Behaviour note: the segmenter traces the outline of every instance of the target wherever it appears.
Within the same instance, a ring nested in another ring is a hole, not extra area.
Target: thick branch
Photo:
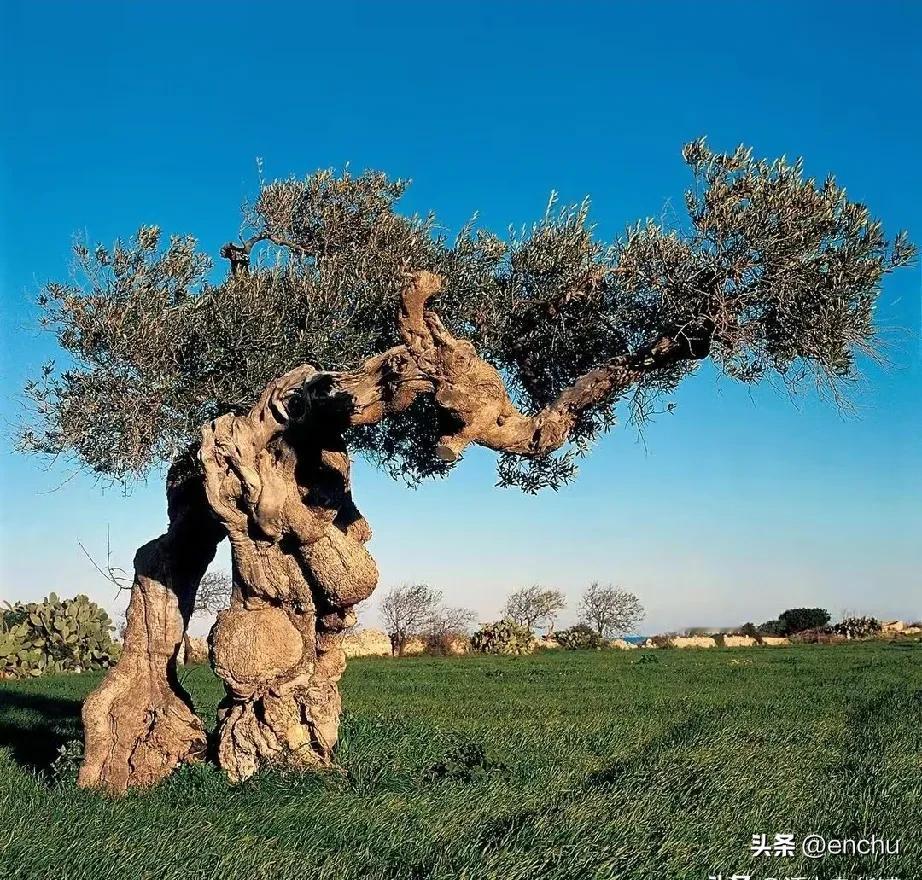
[[[649,345],[634,353],[625,354],[584,374],[546,407],[534,415],[524,415],[512,401],[498,371],[479,356],[471,342],[457,339],[447,330],[436,313],[426,308],[429,301],[441,288],[441,278],[431,272],[415,272],[402,292],[398,328],[404,344],[367,361],[359,370],[337,376],[336,387],[353,396],[352,424],[372,424],[394,411],[405,409],[419,393],[434,393],[436,402],[461,426],[456,432],[442,436],[437,452],[444,460],[455,460],[469,443],[523,456],[541,456],[559,449],[568,439],[579,415],[588,409],[624,392],[647,373],[673,365],[678,361],[702,358],[707,355],[711,326],[694,336],[679,329],[659,336]]]
[[[532,416],[524,414],[515,406],[497,369],[480,357],[471,342],[454,337],[427,303],[441,288],[441,277],[426,271],[413,274],[402,291],[397,327],[403,343],[368,360],[358,369],[342,373],[319,372],[305,365],[271,383],[254,411],[275,413],[275,424],[261,423],[263,429],[281,431],[289,423],[306,422],[318,410],[332,429],[374,424],[409,407],[420,394],[433,394],[436,402],[459,428],[441,438],[436,453],[446,461],[456,460],[470,443],[521,456],[543,456],[565,445],[582,412],[622,394],[646,374],[684,361],[704,358],[708,353],[714,324],[704,319],[691,328],[667,328],[647,346],[613,359],[582,375],[550,404]]]

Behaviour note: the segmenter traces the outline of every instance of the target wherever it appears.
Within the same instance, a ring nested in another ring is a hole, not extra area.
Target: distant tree
[[[758,629],[753,622],[746,622],[740,629],[740,634],[753,638],[757,638],[760,634]]]
[[[832,617],[826,609],[818,608],[795,608],[784,611],[779,617],[783,635],[791,635],[811,629],[816,629],[826,626]]]
[[[541,591],[541,586],[533,585],[533,586],[520,588],[509,595],[503,609],[503,617],[529,629],[533,629],[540,616],[538,604]]]
[[[553,588],[542,591],[539,604],[540,614],[539,620],[546,629],[545,635],[550,637],[553,632],[558,614],[566,608],[567,604],[567,600],[562,591]]]
[[[438,605],[441,600],[441,592],[436,590],[425,584],[405,585],[393,588],[385,595],[381,604],[380,613],[391,641],[393,653],[401,655],[409,635],[425,633],[432,624]]]
[[[429,651],[443,654],[454,653],[453,647],[459,639],[467,643],[473,626],[477,621],[477,615],[473,610],[465,608],[438,606],[434,610],[427,626],[421,634],[424,638]]]
[[[566,606],[566,599],[561,590],[535,585],[519,589],[510,594],[503,610],[504,617],[532,630],[541,623],[546,628],[548,634],[552,633],[557,616]]]
[[[694,181],[686,194],[687,220],[670,228],[651,219],[630,226],[616,240],[602,240],[587,205],[551,206],[535,222],[503,238],[470,222],[449,239],[433,214],[403,214],[397,204],[408,184],[379,172],[314,174],[263,183],[219,255],[229,263],[223,278],[191,235],[165,236],[151,224],[110,246],[77,241],[73,273],[45,285],[38,298],[42,322],[64,351],[24,388],[31,413],[19,436],[24,450],[72,459],[100,476],[131,482],[165,464],[169,528],[138,551],[123,658],[84,706],[86,745],[80,783],[119,790],[156,781],[206,750],[207,734],[170,666],[198,586],[221,541],[229,537],[234,566],[233,606],[211,633],[216,665],[234,710],[222,712],[215,735],[220,763],[235,781],[269,763],[290,764],[292,749],[311,749],[318,767],[332,762],[341,708],[338,664],[321,662],[325,651],[377,584],[377,569],[366,545],[372,533],[350,491],[350,457],[358,454],[407,482],[447,474],[473,445],[497,452],[498,483],[534,492],[573,480],[579,460],[627,407],[640,423],[707,358],[723,374],[749,384],[772,376],[792,387],[813,376],[833,392],[856,375],[860,357],[880,350],[873,317],[882,279],[915,255],[904,233],[888,241],[879,222],[830,177],[821,183],[804,175],[801,161],[757,159],[746,147],[719,153],[698,139],[682,151]],[[285,690],[285,711],[263,712],[264,690],[241,686],[263,676],[264,660],[250,639],[285,645],[301,659],[265,685]],[[311,687],[287,688],[294,679],[311,681]]]
[[[468,634],[473,624],[477,622],[477,614],[471,609],[456,607],[437,606],[433,610],[427,624],[422,632],[432,639],[437,640],[453,635]]]
[[[232,588],[232,579],[226,572],[207,572],[202,578],[195,599],[194,613],[204,613],[213,614],[228,607],[230,603]]]
[[[759,635],[776,636],[783,636],[787,634],[785,626],[778,618],[761,623],[757,629]]]
[[[632,631],[645,615],[644,608],[635,594],[621,588],[606,586],[593,582],[583,595],[580,605],[580,610],[583,621],[592,627],[601,636],[606,637]]]
[[[224,572],[207,572],[202,578],[196,595],[192,615],[200,615],[215,614],[229,607],[233,585],[231,576]],[[177,656],[177,662],[188,663],[195,654],[191,637],[188,628],[183,635],[182,649]]]

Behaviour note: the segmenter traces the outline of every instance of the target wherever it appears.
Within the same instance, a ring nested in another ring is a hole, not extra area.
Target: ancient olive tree
[[[68,356],[62,370],[50,365],[27,388],[37,418],[22,433],[24,447],[54,456],[71,455],[98,474],[127,482],[165,464],[168,529],[137,552],[123,658],[83,706],[86,746],[80,784],[116,790],[153,783],[206,751],[206,735],[176,677],[176,656],[200,581],[223,538],[230,539],[234,595],[210,635],[213,666],[227,685],[216,734],[216,757],[232,779],[244,779],[267,761],[322,768],[331,762],[340,716],[341,632],[377,582],[376,566],[366,547],[371,531],[352,499],[349,456],[359,453],[408,482],[448,473],[472,443],[498,452],[499,484],[533,491],[567,481],[594,438],[612,426],[620,402],[643,419],[653,396],[669,392],[705,358],[745,383],[773,373],[791,380],[812,373],[835,384],[854,375],[857,353],[874,351],[873,311],[882,277],[914,255],[905,234],[890,242],[864,206],[851,202],[836,182],[804,179],[800,163],[758,161],[746,150],[717,154],[699,140],[683,151],[696,183],[686,197],[690,221],[678,230],[642,222],[610,244],[598,240],[584,206],[549,212],[528,230],[504,240],[471,224],[446,241],[431,217],[402,216],[394,208],[406,185],[377,173],[337,176],[328,172],[265,184],[245,211],[240,238],[221,249],[230,269],[222,278],[189,235],[164,239],[153,225],[112,247],[76,245],[74,278],[46,285],[40,298],[45,323]]]

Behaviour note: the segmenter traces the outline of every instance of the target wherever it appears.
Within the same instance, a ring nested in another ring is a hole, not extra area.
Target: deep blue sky
[[[59,464],[49,473],[40,462],[8,454],[10,426],[18,417],[17,389],[55,349],[38,331],[32,301],[42,281],[65,275],[73,233],[107,242],[146,223],[197,236],[212,254],[238,230],[240,201],[256,187],[258,156],[270,178],[348,163],[414,179],[405,209],[436,212],[450,230],[479,210],[482,224],[500,230],[538,218],[552,188],[568,201],[591,195],[600,231],[612,237],[637,218],[680,212],[688,176],[679,153],[683,143],[704,133],[718,149],[746,142],[762,155],[804,155],[809,175],[835,172],[854,198],[867,202],[892,233],[905,226],[920,242],[922,3],[392,3],[384,4],[38,3],[4,0],[2,4],[2,360],[0,378],[3,424],[0,595],[7,600],[84,591],[113,608],[112,591],[82,558],[78,541],[104,557],[108,523],[115,561],[129,568],[134,548],[163,529],[165,504],[156,478],[126,499]],[[918,268],[888,279],[879,309],[892,363],[886,370],[868,367],[853,419],[809,395],[797,404],[772,389],[745,389],[703,370],[680,390],[677,412],[648,427],[643,445],[629,426],[616,429],[585,464],[576,486],[535,498],[495,488],[491,457],[482,451],[469,456],[450,480],[412,492],[357,463],[356,498],[373,525],[383,585],[423,578],[444,588],[449,601],[495,615],[508,588],[535,581],[559,585],[575,596],[593,578],[634,587],[651,612],[644,630],[769,618],[793,603],[922,618],[922,414]]]

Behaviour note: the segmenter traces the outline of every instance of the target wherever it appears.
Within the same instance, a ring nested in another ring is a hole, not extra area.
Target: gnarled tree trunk
[[[341,706],[337,683],[346,666],[340,643],[340,632],[353,621],[351,607],[369,596],[377,583],[377,568],[364,546],[371,532],[352,501],[349,482],[349,462],[340,432],[347,424],[332,416],[315,423],[305,418],[312,403],[310,387],[315,371],[306,366],[271,383],[257,406],[246,416],[223,416],[204,429],[201,456],[209,502],[229,535],[232,550],[234,587],[230,610],[221,613],[210,637],[212,661],[228,692],[219,710],[218,760],[233,781],[248,777],[264,762],[282,762],[303,766],[328,766],[337,737]]]
[[[169,524],[168,532],[140,548],[135,557],[135,574],[122,655],[117,665],[84,703],[82,713],[85,731],[85,756],[78,783],[88,787],[100,785],[118,793],[131,786],[152,785],[169,774],[181,762],[204,756],[207,747],[205,732],[177,678],[176,666],[185,628],[192,611],[196,589],[224,534],[210,511],[197,467],[186,457],[171,469],[167,482]]]
[[[232,780],[244,779],[268,762],[308,767],[329,766],[337,739],[341,705],[337,684],[346,666],[340,635],[354,620],[352,607],[372,594],[378,571],[365,546],[371,530],[352,500],[344,432],[351,426],[372,424],[409,406],[419,394],[429,394],[457,429],[441,438],[438,455],[452,461],[471,443],[523,456],[543,456],[565,443],[581,411],[622,392],[649,370],[701,355],[681,339],[664,336],[634,354],[622,356],[582,376],[542,411],[526,416],[514,406],[496,369],[478,356],[472,344],[454,338],[427,305],[442,283],[436,275],[421,271],[411,276],[404,290],[397,322],[402,344],[372,358],[352,373],[329,373],[304,365],[270,383],[248,414],[223,416],[204,426],[196,460],[173,469],[169,486],[171,526],[166,534],[139,550],[123,657],[85,704],[86,756],[79,783],[118,791],[159,781],[179,763],[202,755],[205,735],[175,677],[176,658],[200,580],[222,537],[230,538],[234,586],[230,609],[220,614],[210,636],[211,660],[227,691],[219,711],[216,755]]]

